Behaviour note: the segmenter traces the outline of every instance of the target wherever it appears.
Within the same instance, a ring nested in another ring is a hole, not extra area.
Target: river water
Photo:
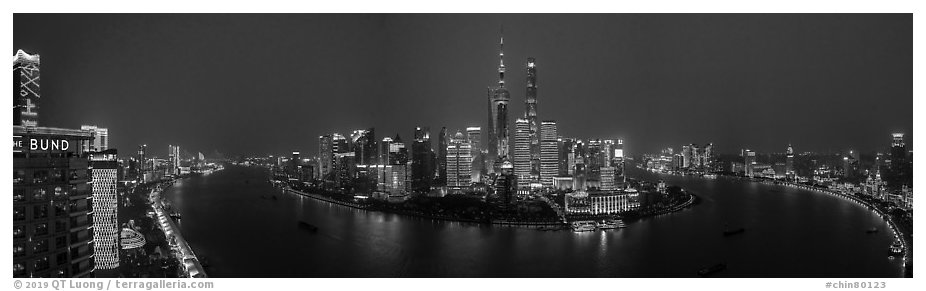
[[[183,216],[180,227],[185,238],[199,256],[210,263],[207,273],[212,277],[695,277],[699,269],[723,262],[728,268],[713,276],[722,277],[902,277],[901,259],[889,259],[887,252],[892,236],[886,223],[866,208],[844,199],[798,189],[724,178],[710,179],[653,174],[630,168],[630,175],[643,179],[661,179],[695,193],[701,198],[701,203],[680,212],[639,220],[618,231],[579,233],[567,231],[547,231],[438,221],[353,209],[274,190],[268,182],[268,172],[264,168],[231,166],[210,175],[181,180],[164,192]],[[316,225],[320,230],[314,233],[298,227],[300,220]],[[724,237],[722,233],[727,228],[746,228],[745,233]],[[874,234],[865,233],[872,226],[882,230]]]

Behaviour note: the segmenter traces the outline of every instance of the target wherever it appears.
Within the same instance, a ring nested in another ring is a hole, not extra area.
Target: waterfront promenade
[[[188,277],[193,278],[203,278],[207,277],[203,267],[192,249],[183,237],[179,228],[174,222],[165,208],[165,204],[161,196],[161,192],[166,188],[161,185],[157,185],[149,194],[149,200],[156,216],[157,224],[164,233],[172,250],[183,266],[183,270]]]

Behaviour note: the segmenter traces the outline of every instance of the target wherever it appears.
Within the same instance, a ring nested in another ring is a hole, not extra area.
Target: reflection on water
[[[887,228],[884,222],[864,208],[837,198],[796,189],[727,179],[703,179],[692,177],[665,176],[660,178],[694,192],[702,198],[701,204],[680,212],[637,221],[618,231],[581,233],[545,231],[437,221],[352,209],[299,196],[279,193],[266,182],[267,172],[258,168],[231,167],[205,177],[190,178],[166,192],[183,214],[182,232],[198,254],[207,257],[212,265],[209,275],[216,277],[694,277],[699,269],[721,262],[727,262],[727,269],[714,275],[720,277],[897,277],[901,275],[900,262],[889,260],[886,253],[892,237],[888,232],[869,234],[864,231],[872,227]],[[745,227],[745,233],[732,236],[722,236],[725,227]],[[298,226],[300,220],[319,226],[317,233]],[[655,178],[652,173],[633,171],[633,175],[646,179]],[[261,199],[261,195],[277,195],[279,200]]]

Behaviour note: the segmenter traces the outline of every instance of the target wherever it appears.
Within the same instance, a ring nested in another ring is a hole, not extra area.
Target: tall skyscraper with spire
[[[529,131],[528,133],[530,142],[530,181],[535,183],[540,181],[541,163],[540,127],[537,114],[537,76],[535,60],[533,57],[528,57],[526,65],[527,73],[525,103],[525,117],[528,121]]]
[[[13,113],[14,125],[31,126],[38,126],[38,102],[41,97],[40,92],[40,56],[27,53],[22,50],[18,50],[13,59]]]
[[[508,116],[508,104],[511,96],[505,86],[504,74],[505,76],[504,54],[503,49],[504,39],[503,34],[500,38],[499,50],[498,87],[488,89],[489,116],[488,125],[488,150],[490,163],[492,164],[492,169],[495,173],[499,172],[500,161],[507,157],[509,149]]]

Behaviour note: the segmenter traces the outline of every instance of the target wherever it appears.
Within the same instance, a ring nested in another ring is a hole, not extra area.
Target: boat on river
[[[589,220],[584,220],[586,221],[574,221],[571,225],[574,232],[581,232],[594,231],[596,230],[598,226],[597,222]]]

